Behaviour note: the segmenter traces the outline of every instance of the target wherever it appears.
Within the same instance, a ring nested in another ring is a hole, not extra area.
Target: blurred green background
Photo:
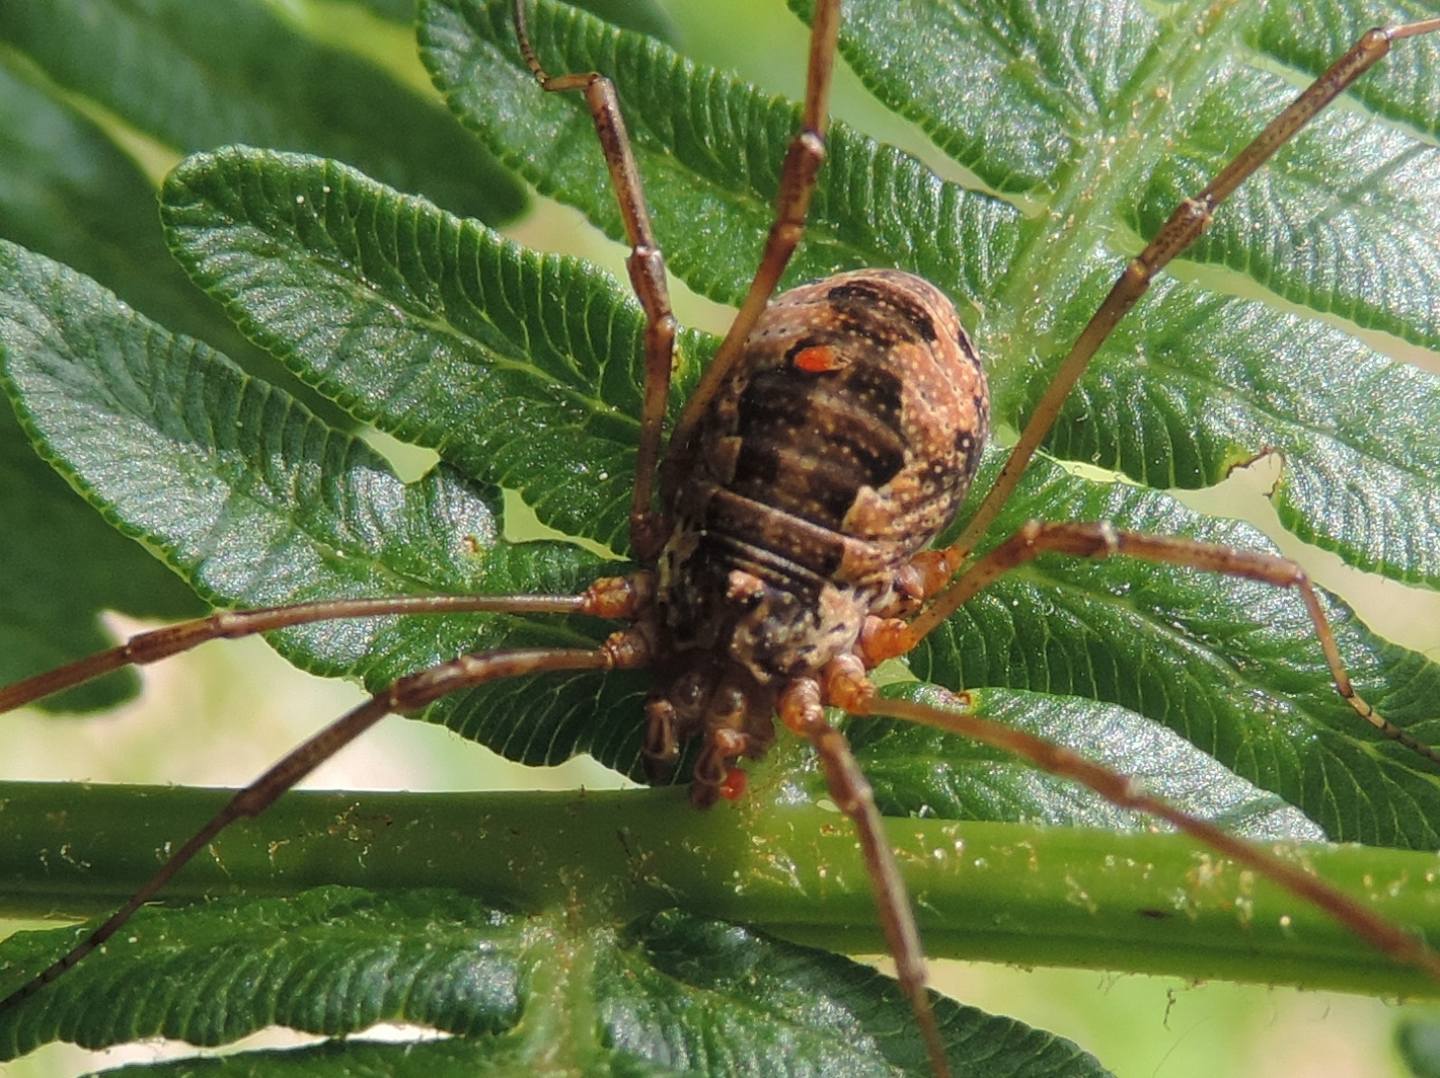
[[[1193,985],[1166,979],[946,962],[933,969],[934,984],[958,999],[1072,1037],[1120,1075],[1164,1078],[1284,1072],[1290,1076],[1406,1074],[1392,1043],[1397,1020],[1426,1011],[1370,999],[1260,987]],[[360,698],[356,688],[314,679],[289,667],[257,640],[210,646],[145,672],[143,699],[99,718],[57,717],[28,712],[6,716],[0,777],[234,785],[248,780],[315,728]],[[394,718],[313,775],[305,785],[317,788],[495,789],[613,785],[615,777],[583,759],[547,771],[518,768],[440,728]],[[1336,558],[1297,543],[1278,528],[1265,496],[1276,466],[1265,461],[1209,491],[1181,493],[1182,500],[1203,511],[1243,517],[1263,528],[1323,584],[1346,598],[1375,630],[1414,649],[1440,659],[1440,597],[1348,570]],[[683,49],[775,92],[798,97],[804,81],[805,31],[779,0],[668,0],[662,3]],[[273,0],[273,6],[313,34],[364,53],[418,86],[425,82],[407,32],[364,15],[342,0]],[[624,278],[623,251],[590,228],[574,211],[539,199],[533,213],[505,231],[532,247],[584,255]],[[833,112],[866,132],[917,154],[942,176],[968,182],[967,174],[931,148],[924,135],[874,102],[843,67],[837,79]],[[3,1071],[8,1076],[50,1075],[160,1058],[162,1046],[146,1046],[91,1055],[53,1046]],[[119,142],[158,180],[175,156],[106,117]],[[723,330],[726,312],[675,283],[677,313],[686,322]],[[1377,348],[1439,372],[1440,358],[1375,334],[1359,334]],[[429,457],[377,436],[374,441],[409,476],[428,468]],[[512,499],[512,533],[536,534]],[[141,623],[112,617],[117,633],[134,632]],[[1178,275],[1197,277],[1203,273],[1181,265]]]

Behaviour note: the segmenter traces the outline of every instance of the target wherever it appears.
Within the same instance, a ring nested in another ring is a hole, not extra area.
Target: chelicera
[[[785,157],[775,217],[754,280],[721,346],[667,439],[664,424],[675,336],[663,258],[653,234],[615,90],[601,73],[549,74],[529,41],[523,0],[515,0],[514,19],[520,51],[543,90],[584,94],[615,189],[630,248],[628,271],[646,317],[644,410],[630,523],[637,573],[597,581],[582,594],[341,600],[220,615],[140,635],[120,647],[0,690],[0,710],[14,707],[126,664],[151,662],[203,642],[320,620],[415,612],[583,613],[624,623],[600,648],[503,650],[466,655],[402,678],[286,755],[180,847],[146,885],[73,950],[0,1003],[15,1006],[95,950],[233,820],[258,814],[330,755],[391,712],[415,710],[446,694],[494,679],[552,671],[651,667],[657,676],[644,713],[646,755],[657,775],[672,767],[686,742],[700,743],[690,789],[697,806],[743,795],[744,759],[763,757],[782,726],[815,747],[834,803],[853,821],[870,873],[881,923],[937,1075],[949,1072],[943,1044],[930,1012],[921,945],[869,786],[824,707],[927,724],[1003,748],[1046,770],[1087,785],[1118,805],[1151,813],[1324,908],[1382,951],[1440,977],[1440,962],[1423,944],[1297,868],[1137,789],[1123,777],[1047,742],[970,714],[959,696],[951,708],[877,697],[868,671],[906,653],[971,597],[1006,572],[1046,552],[1091,557],[1127,556],[1248,578],[1295,590],[1310,614],[1339,694],[1375,729],[1437,763],[1440,756],[1379,715],[1353,689],[1316,592],[1296,564],[1273,555],[1118,529],[1105,522],[1031,523],[978,557],[971,553],[1006,501],[1088,360],[1160,270],[1200,236],[1225,198],[1303,125],[1402,39],[1440,30],[1440,18],[1366,33],[1204,188],[1182,202],[1147,247],[1126,266],[1035,407],[998,479],[954,544],[928,550],[964,500],[989,432],[989,403],[981,356],[945,294],[918,277],[895,270],[860,270],[775,294],[777,283],[802,237],[807,208],[824,156],[827,102],[841,14],[841,0],[816,3],[802,124]]]

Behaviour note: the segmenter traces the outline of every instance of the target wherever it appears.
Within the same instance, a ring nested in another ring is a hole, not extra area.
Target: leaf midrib
[[[1216,65],[1233,51],[1234,42],[1255,14],[1219,15],[1204,31],[1200,47],[1192,47],[1199,13],[1215,6],[1205,0],[1194,0],[1178,13],[1157,21],[1155,38],[1136,75],[1091,128],[1072,133],[1075,145],[1087,148],[1079,157],[1059,169],[1055,192],[1042,216],[1024,221],[1006,280],[996,297],[996,309],[1008,312],[1010,320],[1001,322],[1001,332],[1010,343],[1006,362],[1021,370],[1027,353],[1048,359],[1058,346],[1054,332],[1041,326],[1043,306],[1027,302],[1029,295],[1054,296],[1056,282],[1070,275],[1097,246],[1105,245],[1113,225],[1122,220],[1116,209],[1153,173],[1157,159],[1168,151],[1164,139],[1154,137],[1154,132],[1169,130],[1199,102]],[[1051,219],[1064,222],[1055,232],[1043,227]],[[1112,123],[1113,117],[1124,117],[1124,123]]]

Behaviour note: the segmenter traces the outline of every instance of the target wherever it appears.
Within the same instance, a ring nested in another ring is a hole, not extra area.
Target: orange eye
[[[803,372],[815,374],[828,372],[834,370],[838,366],[839,358],[835,350],[829,346],[812,346],[803,349],[796,353],[793,360],[794,366]]]

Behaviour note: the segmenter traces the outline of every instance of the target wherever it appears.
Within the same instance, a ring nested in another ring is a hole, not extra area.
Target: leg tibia
[[[529,38],[524,0],[514,0],[513,23],[523,58],[541,87],[548,92],[581,91],[585,97],[631,249],[627,268],[635,294],[646,316],[644,351],[646,372],[635,480],[630,517],[632,550],[638,559],[651,560],[658,554],[666,536],[665,520],[652,509],[652,498],[672,372],[676,323],[671,308],[664,260],[653,231],[631,145],[613,83],[596,71],[551,76],[542,66]]]
[[[855,826],[887,944],[896,965],[898,982],[911,1004],[924,1038],[934,1074],[949,1075],[948,1063],[925,985],[926,975],[923,952],[903,880],[885,836],[882,821],[869,786],[842,734],[824,721],[821,687],[814,679],[802,678],[791,681],[783,690],[778,705],[781,721],[791,730],[808,738],[819,756],[830,797]]]
[[[1102,558],[1120,555],[1254,580],[1279,587],[1293,588],[1299,593],[1313,625],[1336,690],[1364,720],[1385,736],[1440,765],[1440,753],[1384,718],[1356,692],[1342,661],[1329,620],[1307,575],[1295,562],[1277,555],[1197,541],[1182,537],[1160,536],[1117,529],[1107,523],[1043,523],[1031,520],[1010,538],[987,553],[960,575],[909,625],[908,638],[898,642],[910,648],[976,594],[1004,574],[1044,553],[1061,553],[1079,557]]]
[[[24,1001],[96,950],[128,921],[134,912],[156,895],[188,862],[234,821],[258,814],[308,774],[390,712],[416,709],[446,694],[497,679],[547,671],[609,669],[622,665],[640,665],[646,653],[643,641],[626,639],[639,634],[619,633],[598,650],[542,649],[470,654],[403,678],[319,731],[238,792],[216,815],[174,851],[155,873],[119,910],[57,961],[0,1002],[0,1012]]]
[[[1432,18],[1400,26],[1368,31],[1285,108],[1202,189],[1179,204],[1146,247],[1124,269],[1101,304],[1056,368],[1056,373],[1033,408],[1017,442],[997,478],[951,550],[963,557],[975,548],[1009,498],[1034,453],[1047,436],[1066,398],[1112,330],[1149,288],[1155,275],[1205,232],[1215,211],[1238,187],[1338,95],[1388,53],[1393,41],[1440,31],[1440,19]]]
[[[127,666],[149,664],[217,639],[232,639],[320,621],[380,616],[487,612],[520,614],[589,613],[603,617],[625,616],[606,612],[621,605],[614,595],[620,588],[615,584],[596,592],[607,581],[600,581],[582,596],[407,596],[365,599],[328,600],[245,611],[228,611],[138,634],[121,645],[0,688],[0,714]],[[638,578],[624,578],[631,583],[626,602],[637,604],[648,595],[647,584]]]
[[[791,141],[782,168],[775,221],[770,230],[757,269],[738,312],[718,350],[685,407],[672,438],[670,454],[690,452],[688,441],[732,368],[741,357],[744,344],[767,305],[802,236],[810,199],[825,153],[828,101],[841,15],[839,0],[818,0],[813,17],[805,104],[801,130]]]
[[[1248,867],[1323,910],[1379,950],[1440,980],[1440,960],[1424,943],[1298,867],[1168,803],[1139,790],[1129,778],[1086,759],[1061,746],[969,712],[967,697],[957,697],[953,711],[913,700],[873,699],[860,714],[889,716],[930,726],[991,745],[1029,762],[1040,770],[1076,781],[1120,807],[1145,812],[1162,819],[1221,854]]]

